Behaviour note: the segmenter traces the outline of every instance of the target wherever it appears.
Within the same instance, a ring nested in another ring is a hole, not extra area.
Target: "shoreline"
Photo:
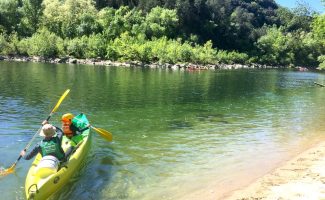
[[[324,140],[304,151],[275,169],[243,188],[238,189],[232,192],[223,198],[227,200],[243,200],[264,199],[268,200],[275,199],[281,199],[285,200],[294,199],[307,199],[312,200],[321,199],[325,199],[325,142]]]
[[[71,57],[55,58],[45,58],[37,56],[30,57],[26,56],[6,56],[0,55],[0,61],[28,62],[42,63],[61,64],[76,64],[91,65],[102,66],[133,67],[140,67],[156,69],[158,68],[161,69],[186,70],[192,71],[207,70],[216,70],[223,69],[227,70],[232,69],[285,69],[291,67],[279,66],[274,66],[262,64],[226,64],[222,63],[218,64],[209,64],[205,65],[190,63],[182,63],[178,64],[162,63],[157,62],[153,63],[143,63],[139,61],[122,62],[116,61],[105,60],[97,59],[79,59]],[[299,70],[300,67],[296,67]]]
[[[264,173],[260,173],[259,169],[252,168],[251,171],[255,177],[253,177],[247,172],[230,181],[217,182],[212,179],[208,181],[203,181],[204,187],[195,189],[194,188],[185,194],[177,196],[175,199],[184,200],[195,200],[199,199],[206,200],[274,200],[278,199],[285,200],[290,200],[294,199],[298,200],[314,200],[325,199],[325,138],[322,137],[317,140],[307,141],[301,144],[300,148],[295,149],[282,159],[278,160],[272,164],[268,168]],[[258,166],[258,168],[264,168],[263,164]],[[271,163],[267,160],[266,164]]]

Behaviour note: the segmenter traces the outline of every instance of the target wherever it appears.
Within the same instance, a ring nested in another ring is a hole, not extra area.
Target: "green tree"
[[[302,66],[316,66],[319,64],[317,60],[318,56],[319,56],[325,53],[324,51],[324,47],[325,47],[320,41],[320,40],[315,39],[315,38],[312,33],[300,32],[295,34],[294,33],[294,38],[293,49],[294,55],[295,55],[293,64],[295,65]]]
[[[151,38],[154,37],[158,37],[167,36],[168,38],[175,37],[175,31],[177,27],[178,23],[178,17],[176,11],[177,10],[172,10],[166,9],[159,7],[155,7],[148,13],[145,20],[146,26],[146,33],[147,37]]]
[[[23,18],[21,22],[23,31],[25,32],[24,36],[30,36],[34,33],[35,33],[39,26],[43,12],[44,7],[43,6],[42,4],[43,0],[23,0],[23,5],[21,9]]]
[[[294,42],[293,38],[291,34],[285,35],[283,32],[283,28],[279,29],[275,27],[272,27],[267,30],[267,34],[258,39],[257,44],[257,46],[260,52],[260,62],[275,65],[284,65],[286,66],[293,63],[294,62],[294,58],[293,47]]]
[[[286,32],[300,31],[304,31],[309,32],[311,29],[312,16],[316,13],[306,4],[304,3],[298,3],[297,7],[292,10],[286,9],[288,8],[279,8],[277,11],[277,16],[279,17],[280,25],[284,27]]]
[[[315,17],[312,24],[312,32],[315,38],[318,42],[321,50],[320,53],[319,57],[317,59],[320,64],[319,63],[319,67],[322,69],[325,69],[325,55],[324,57],[325,51],[325,14],[323,14]],[[322,2],[325,4],[325,1]]]
[[[44,0],[43,5],[44,5],[43,18],[43,24],[49,31],[54,33],[62,37],[63,35],[62,31],[61,30],[62,24],[64,20],[64,17],[63,12],[64,14],[62,3],[58,0]]]
[[[106,8],[101,10],[98,15],[99,17],[98,21],[103,28],[103,33],[104,37],[108,40],[110,40],[114,39],[118,37],[123,33],[128,32],[128,34],[134,36],[144,32],[143,27],[144,18],[141,11],[138,11],[134,9],[130,10],[130,9],[131,8],[123,6],[116,10],[112,8]]]
[[[20,4],[19,1],[15,0],[1,0],[0,3],[0,31],[9,34],[13,32],[13,31],[17,31],[19,23],[20,23],[21,15],[19,11]]]
[[[52,32],[64,38],[73,38],[79,36],[95,33],[100,30],[99,28],[99,24],[96,24],[97,12],[95,8],[92,0],[68,0],[61,2],[58,0],[44,0],[44,21],[43,19],[44,26],[48,28]]]
[[[325,14],[323,14],[321,15],[315,16],[315,17],[312,23],[312,30],[314,35],[319,39],[325,41]]]

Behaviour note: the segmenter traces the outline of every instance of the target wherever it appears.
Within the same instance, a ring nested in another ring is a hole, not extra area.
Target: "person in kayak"
[[[63,134],[62,131],[57,131],[57,128],[54,126],[43,122],[43,126],[40,132],[40,136],[44,137],[44,139],[39,143],[27,154],[26,155],[26,150],[22,150],[20,154],[25,160],[29,160],[31,159],[39,153],[41,153],[42,157],[48,156],[52,156],[56,157],[59,161],[64,161],[69,152],[65,153],[61,147],[62,137]]]
[[[65,113],[67,114],[62,115],[61,119],[62,125],[62,129],[65,136],[71,140],[71,145],[76,146],[83,138],[81,134],[81,133],[86,130],[89,129],[90,125],[82,129],[76,126],[74,122],[73,124],[74,115],[70,113]]]

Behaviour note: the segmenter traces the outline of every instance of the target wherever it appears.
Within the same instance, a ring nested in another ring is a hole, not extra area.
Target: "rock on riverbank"
[[[12,57],[8,56],[0,56],[0,60],[12,61],[25,62],[32,62],[55,63],[78,64],[105,66],[131,67],[159,68],[163,69],[186,70],[192,71],[201,70],[206,70],[229,69],[253,69],[255,68],[259,69],[282,68],[286,67],[272,66],[257,64],[251,64],[247,65],[239,64],[214,64],[202,65],[190,63],[177,64],[161,63],[152,63],[148,64],[137,61],[125,62],[112,61],[108,60],[92,59],[79,59],[71,57],[57,58],[44,58],[35,56],[33,57],[26,57],[22,56],[18,57],[16,56]]]

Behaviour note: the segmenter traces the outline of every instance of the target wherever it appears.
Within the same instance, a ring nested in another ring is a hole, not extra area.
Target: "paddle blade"
[[[53,109],[51,113],[57,112],[56,111],[60,105],[61,103],[68,94],[70,91],[70,89],[67,89],[63,94]]]
[[[17,163],[13,164],[10,168],[6,169],[0,169],[0,176],[3,176],[13,173],[15,170],[14,171],[16,164]]]
[[[112,139],[112,134],[109,132],[103,129],[99,128],[98,128],[91,126],[91,128],[93,128],[97,133],[110,142],[111,142],[113,138]]]

